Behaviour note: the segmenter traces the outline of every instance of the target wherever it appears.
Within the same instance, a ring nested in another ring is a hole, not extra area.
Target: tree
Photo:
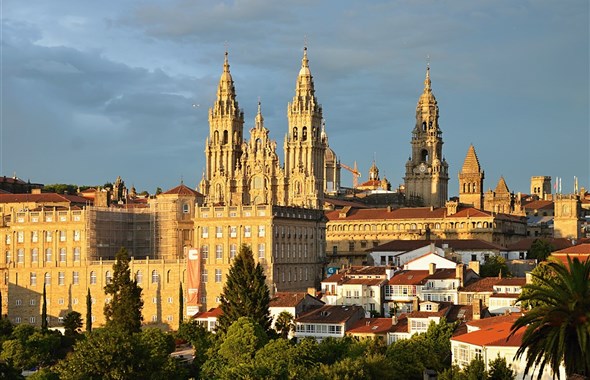
[[[180,282],[179,285],[179,296],[178,294],[179,300],[179,327],[181,325],[184,319],[184,296],[182,282]]]
[[[106,295],[111,297],[110,302],[106,303],[104,308],[104,312],[106,320],[106,326],[123,330],[129,333],[140,332],[143,317],[141,311],[143,307],[143,301],[141,297],[142,288],[138,286],[136,281],[131,278],[130,273],[129,264],[130,260],[126,249],[122,247],[117,254],[115,263],[113,266],[113,278],[104,288]]]
[[[260,263],[255,264],[251,248],[243,244],[229,271],[221,296],[221,309],[223,313],[219,318],[218,323],[218,330],[225,333],[230,325],[241,317],[250,317],[267,332],[269,330],[271,321],[269,309],[270,296],[268,288],[266,284],[266,277]]]
[[[287,311],[282,311],[277,317],[275,323],[275,330],[280,333],[282,338],[287,339],[290,332],[294,330],[294,318],[292,314]]]
[[[3,303],[2,293],[0,290],[0,319],[4,318],[3,317],[2,309]]]
[[[513,370],[511,369],[511,365],[507,363],[506,358],[498,356],[498,357],[488,363],[489,367],[488,376],[488,380],[514,380],[516,376]]]
[[[92,331],[92,300],[90,290],[90,288],[88,288],[86,300],[86,332],[89,333]]]
[[[501,272],[503,276],[504,275],[509,276],[510,272],[506,263],[506,259],[502,256],[492,255],[487,258],[485,262],[480,269],[480,273],[481,277],[497,277]]]
[[[22,370],[37,367],[43,367],[52,364],[57,360],[56,353],[60,346],[60,333],[43,332],[30,325],[26,325],[22,324],[17,326],[13,331],[10,338],[2,343],[2,349],[0,355],[0,360],[7,362],[9,365]]]
[[[586,376],[590,375],[590,259],[582,263],[576,258],[572,259],[568,257],[567,265],[556,261],[545,264],[550,273],[545,278],[532,273],[538,284],[526,284],[518,301],[527,301],[538,300],[542,302],[517,319],[512,327],[511,335],[515,334],[522,328],[526,328],[522,338],[522,343],[517,351],[516,358],[526,355],[525,375],[531,370],[538,367],[540,377],[547,364],[555,374],[559,375],[559,367],[563,363],[567,377],[576,374]]]
[[[42,303],[41,324],[41,330],[45,332],[48,328],[47,313],[47,309],[46,288],[46,284],[45,281],[43,286]]]
[[[535,239],[532,243],[531,247],[527,253],[527,259],[535,259],[539,261],[545,261],[547,258],[555,249],[552,244],[548,241],[543,239]]]
[[[158,329],[148,329],[144,332],[134,334],[130,334],[120,329],[105,328],[96,330],[88,334],[86,339],[79,340],[74,347],[74,351],[68,356],[67,360],[62,360],[53,368],[61,380],[96,379],[114,380],[125,379],[180,379],[185,378],[186,373],[170,355],[173,348],[173,343],[167,335]]]
[[[69,311],[63,318],[63,324],[65,331],[65,336],[74,336],[78,334],[83,325],[81,315],[78,311]]]

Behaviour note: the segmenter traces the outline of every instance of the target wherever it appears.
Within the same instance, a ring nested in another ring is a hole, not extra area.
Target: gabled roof
[[[342,285],[358,285],[375,286],[379,286],[383,284],[387,283],[387,280],[383,278],[370,279],[366,278],[347,278],[342,281]]]
[[[523,314],[519,313],[511,313],[511,314],[485,318],[478,320],[473,320],[467,323],[470,327],[475,327],[479,329],[487,328],[496,324],[506,322],[512,324]]]
[[[269,307],[295,307],[301,303],[304,299],[307,294],[306,292],[277,292],[271,299],[269,303]]]
[[[455,218],[462,217],[468,217],[472,218],[481,217],[491,217],[492,213],[487,211],[481,210],[472,207],[468,207],[460,210],[451,216]]]
[[[217,308],[212,308],[207,311],[201,312],[198,313],[193,316],[194,319],[218,318],[222,313],[223,315],[222,309],[219,307],[215,307]]]
[[[470,145],[461,171],[462,174],[466,174],[468,173],[473,174],[480,173],[481,170],[478,158],[473,145]]]
[[[390,331],[393,325],[392,318],[362,318],[353,324],[347,332],[347,334],[384,334]]]
[[[563,249],[561,249],[555,252],[552,253],[554,254],[562,255],[566,255],[579,254],[577,255],[589,254],[590,256],[590,243],[584,243],[576,245]]]
[[[476,293],[487,292],[493,293],[493,286],[497,284],[503,280],[499,277],[485,277],[474,280],[465,286],[459,291],[464,292],[472,292]]]
[[[197,196],[202,197],[204,196],[200,193],[188,187],[182,183],[180,185],[168,190],[168,191],[162,193],[162,194],[167,195],[178,195],[193,196]]]
[[[550,200],[535,200],[526,203],[522,206],[527,210],[532,210],[551,209],[551,211],[554,207],[554,202]]]
[[[476,331],[451,338],[452,341],[460,342],[485,347],[495,346],[516,347],[520,347],[525,330],[524,328],[517,331],[514,335],[507,339],[510,334],[511,328],[513,323],[509,322],[499,322]]]
[[[320,323],[335,324],[344,323],[354,316],[360,313],[364,313],[364,309],[360,306],[347,306],[325,305],[317,309],[311,311],[295,319],[295,322],[300,323]]]
[[[508,278],[506,278],[500,279],[502,280],[495,285],[499,286],[524,286],[526,283],[526,278],[522,277],[512,277]]]
[[[393,275],[387,284],[391,285],[421,285],[427,282],[426,278],[430,275],[428,270],[404,270]]]

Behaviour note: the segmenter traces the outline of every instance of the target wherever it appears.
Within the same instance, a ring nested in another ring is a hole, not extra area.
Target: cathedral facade
[[[205,146],[206,168],[199,186],[200,192],[206,195],[205,203],[209,205],[228,205],[233,206],[266,204],[321,209],[325,189],[337,189],[339,185],[339,174],[335,173],[337,159],[334,153],[328,146],[322,115],[322,108],[315,95],[314,84],[305,47],[292,102],[288,103],[288,130],[284,142],[284,166],[281,166],[277,152],[277,143],[269,138],[269,130],[265,127],[260,102],[254,124],[248,140],[243,137],[244,113],[239,107],[226,53],[221,77],[219,82],[216,101],[209,111],[210,132]]]

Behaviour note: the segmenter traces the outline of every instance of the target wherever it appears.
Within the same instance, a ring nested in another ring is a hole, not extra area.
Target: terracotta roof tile
[[[522,342],[522,337],[524,333],[524,329],[521,329],[509,339],[507,339],[510,334],[512,323],[510,322],[500,322],[490,325],[480,330],[458,336],[451,338],[454,341],[485,347],[494,346],[502,346],[519,347]]]
[[[504,278],[499,282],[495,285],[502,286],[524,286],[526,283],[526,278],[524,277],[511,277],[509,278]]]
[[[347,306],[325,305],[317,309],[311,311],[295,319],[295,322],[304,323],[344,323],[354,316],[360,313],[364,314],[364,309],[360,306]]]
[[[568,239],[564,238],[537,238],[534,237],[530,238],[526,238],[522,239],[515,243],[507,246],[508,251],[529,251],[532,245],[535,240],[541,240],[547,242],[552,245],[554,249],[559,250],[570,247],[572,246],[572,242]]]
[[[393,324],[391,318],[362,318],[353,324],[347,332],[349,334],[384,334],[390,331]]]
[[[217,318],[223,313],[220,307],[215,307],[217,308],[212,308],[207,311],[197,313],[192,317],[195,319]]]
[[[381,208],[361,209],[351,208],[345,218],[340,218],[340,210],[328,211],[325,214],[329,221],[348,220],[390,220],[413,219],[443,218],[446,214],[446,208],[436,208],[432,210],[428,207],[420,207],[416,208],[405,208],[393,209]]]
[[[0,194],[0,203],[23,203],[27,202],[44,203],[60,203],[64,202],[86,204],[87,204],[89,199],[75,195],[71,195],[52,193],[41,193],[39,194]]]
[[[203,195],[181,183],[180,185],[173,188],[161,194],[170,195],[170,194],[177,195],[198,196],[202,197]]]
[[[531,201],[524,204],[523,207],[528,210],[534,210],[551,209],[551,211],[554,207],[554,202],[549,200],[533,200],[535,201]]]
[[[474,327],[481,329],[489,327],[495,325],[499,323],[506,322],[513,324],[522,314],[520,313],[511,313],[511,314],[492,317],[482,319],[478,320],[473,320],[467,323],[469,326]]]
[[[302,302],[307,294],[306,292],[277,292],[271,300],[270,299],[269,307],[293,307],[297,306],[301,302]]]
[[[420,285],[426,283],[426,279],[429,275],[429,270],[405,270],[395,274],[390,278],[388,285]]]
[[[468,284],[459,291],[464,292],[472,292],[476,293],[487,292],[493,293],[493,286],[497,284],[504,279],[497,277],[487,277],[485,278],[480,278],[473,281]]]

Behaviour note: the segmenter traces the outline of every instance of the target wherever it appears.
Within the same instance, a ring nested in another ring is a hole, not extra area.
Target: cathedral
[[[277,152],[277,143],[269,138],[269,130],[265,127],[260,102],[254,124],[247,141],[243,136],[244,114],[239,107],[226,51],[222,74],[219,82],[216,101],[209,111],[210,134],[205,143],[206,168],[199,186],[200,192],[206,195],[206,205],[251,205],[266,204],[321,209],[324,191],[337,189],[340,175],[336,172],[338,161],[333,151],[329,147],[322,116],[322,107],[316,98],[313,80],[305,47],[293,99],[288,105],[288,131],[284,141],[284,166],[281,166]]]

